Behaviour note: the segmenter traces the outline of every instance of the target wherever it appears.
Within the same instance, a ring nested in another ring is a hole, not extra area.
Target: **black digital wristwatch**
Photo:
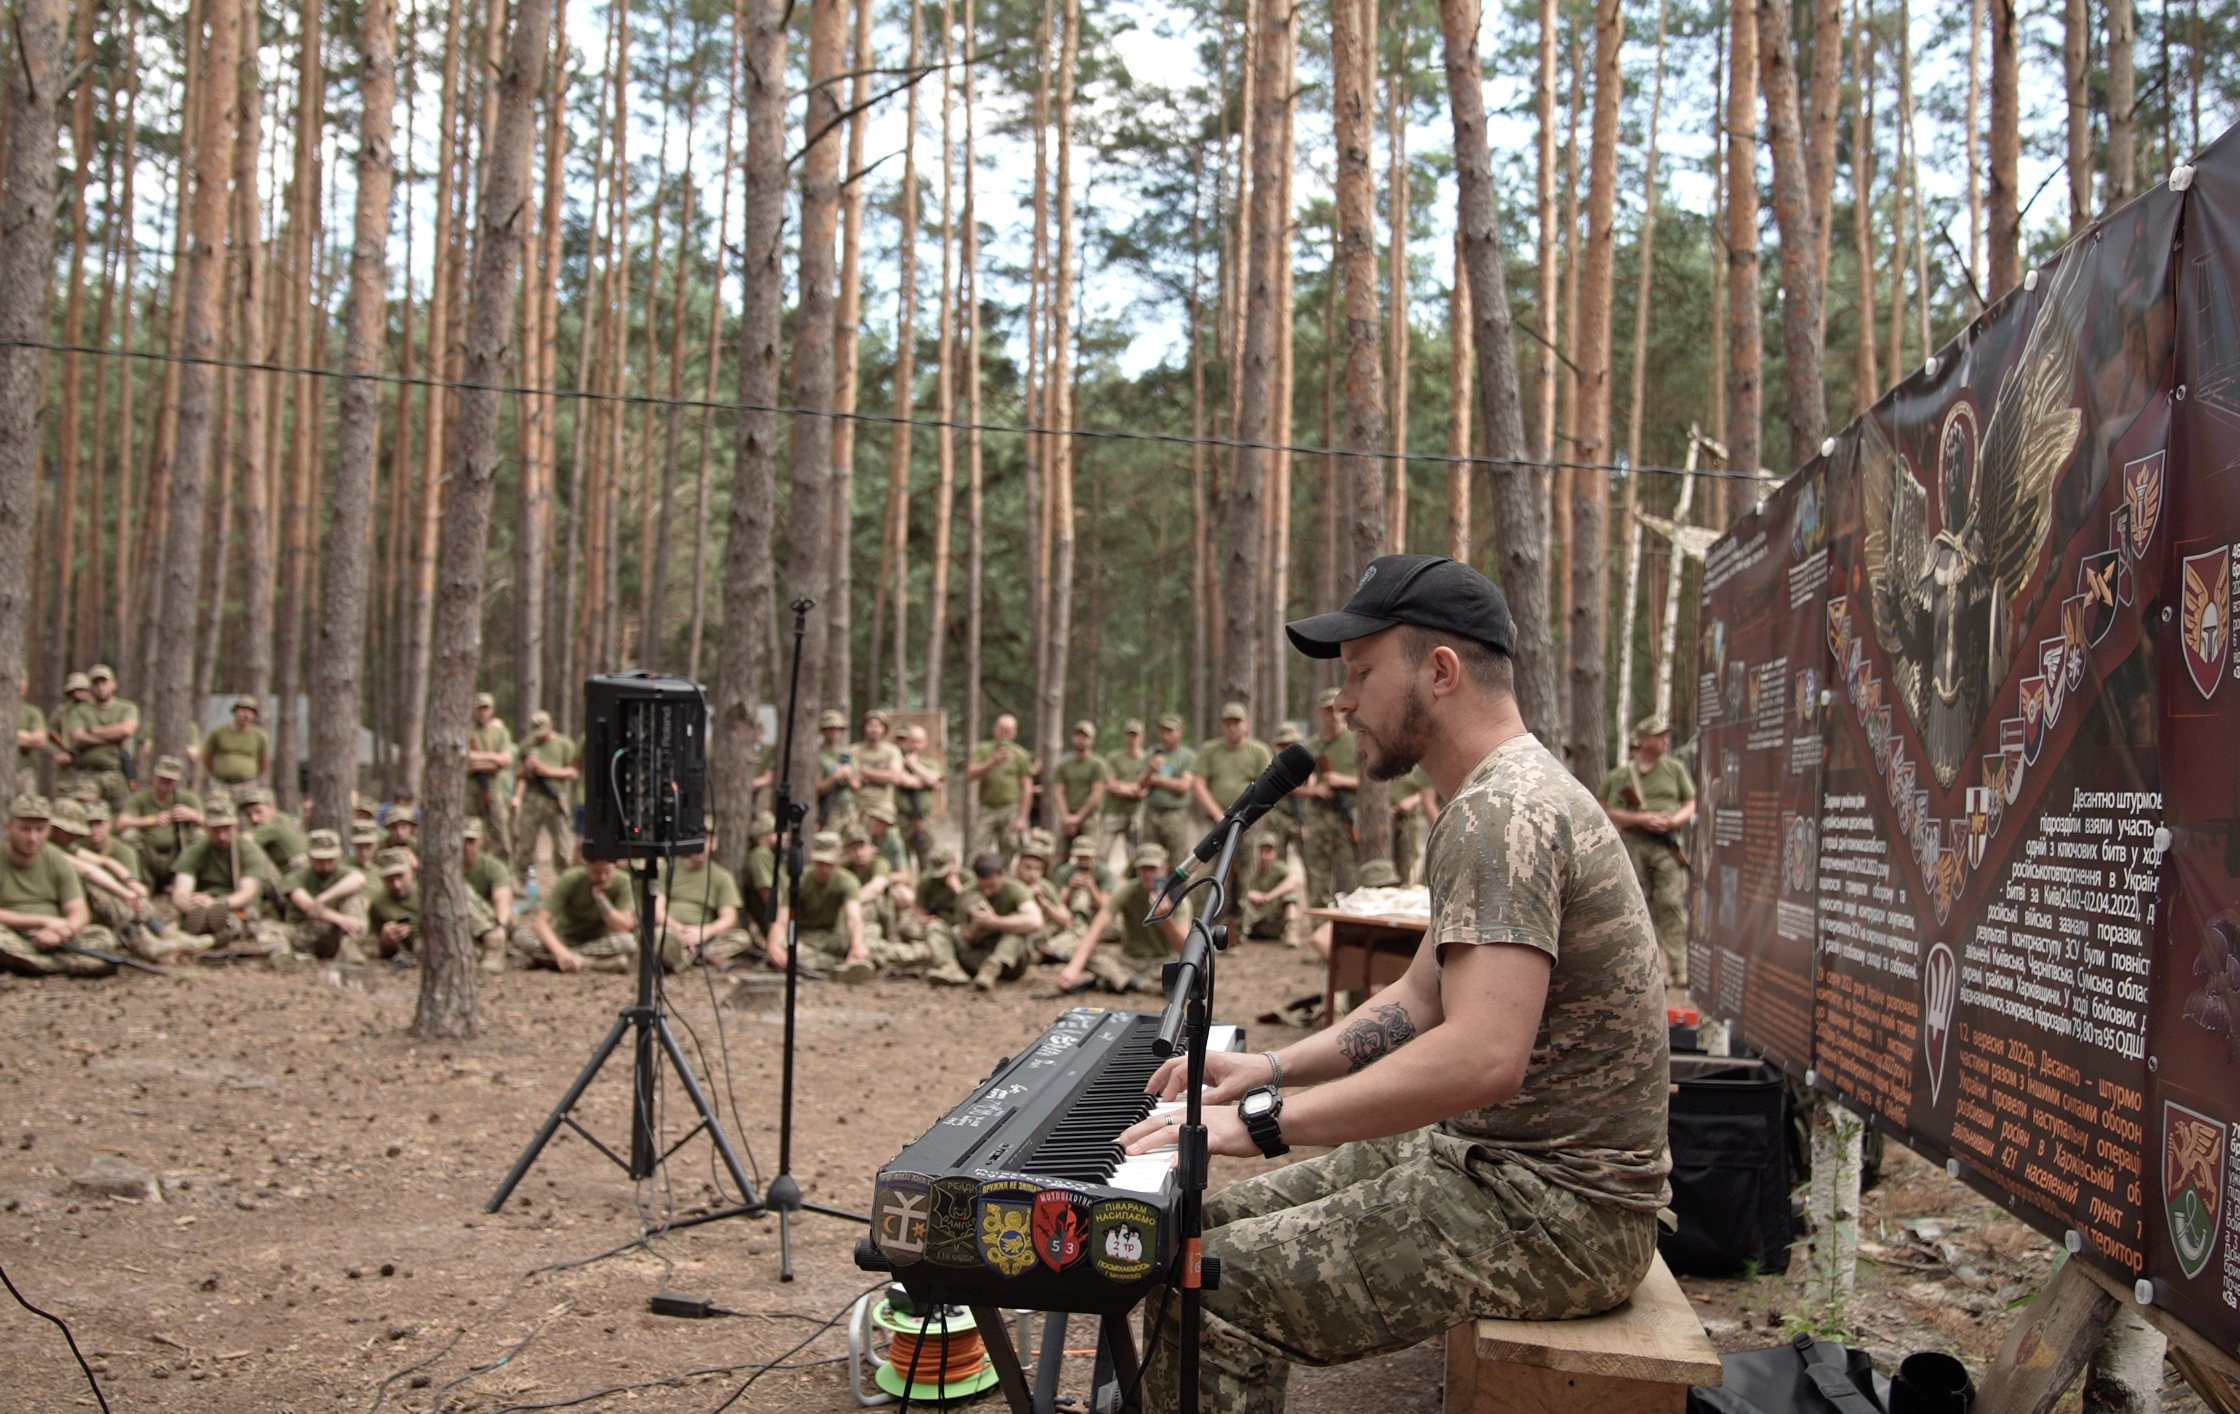
[[[1263,1085],[1245,1093],[1239,1100],[1238,1112],[1250,1136],[1265,1157],[1274,1158],[1288,1153],[1289,1147],[1282,1138],[1279,1123],[1283,1102],[1280,1092],[1272,1085]]]

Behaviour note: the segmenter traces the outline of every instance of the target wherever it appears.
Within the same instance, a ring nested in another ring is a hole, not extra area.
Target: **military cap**
[[[363,818],[368,821],[377,820],[379,815],[379,804],[359,797],[353,799],[352,810],[353,819]]]
[[[117,678],[114,670],[110,665],[103,663],[97,663],[87,670],[86,676],[92,681],[107,680],[114,682]]]
[[[1249,716],[1248,710],[1242,702],[1232,701],[1225,704],[1221,710],[1221,719],[1225,722],[1231,720],[1247,720]]]
[[[1662,735],[1670,730],[1669,725],[1661,715],[1652,713],[1638,720],[1634,725],[1634,736],[1636,740],[1651,735]]]
[[[1123,735],[1129,734],[1142,735],[1145,729],[1142,719],[1133,717],[1126,719],[1122,726]]]
[[[254,697],[245,695],[236,697],[230,706],[232,710],[246,709],[261,716],[261,707],[259,703]]]
[[[417,826],[419,819],[416,807],[407,803],[399,803],[391,806],[382,820],[384,826],[396,824],[401,822]]]
[[[863,721],[868,722],[874,719],[887,724],[891,724],[887,710],[879,707],[873,707],[865,711],[863,715]]]
[[[809,858],[812,863],[839,863],[842,847],[839,834],[829,831],[820,831],[813,836],[810,844]]]
[[[836,709],[826,709],[820,714],[819,723],[819,730],[832,729],[838,729],[845,730],[848,724],[845,715]]]
[[[344,851],[341,840],[335,831],[322,829],[311,831],[307,837],[307,856],[314,860],[338,860]]]
[[[409,872],[414,868],[415,862],[412,852],[402,848],[386,848],[376,854],[374,864],[380,875],[385,878]]]
[[[1372,859],[1361,864],[1357,872],[1357,884],[1362,887],[1399,887],[1402,881],[1390,860]]]
[[[1312,659],[1339,658],[1342,645],[1405,624],[1470,639],[1504,655],[1514,654],[1514,621],[1499,588],[1471,566],[1440,556],[1397,554],[1377,557],[1364,570],[1345,606],[1337,611],[1290,622],[1285,631],[1296,649]]]
[[[234,826],[238,824],[238,817],[231,801],[220,796],[206,803],[202,813],[205,826],[212,828],[220,826]]]
[[[181,779],[186,775],[184,763],[176,756],[166,755],[158,758],[154,767],[153,775],[160,778]]]
[[[1096,724],[1087,718],[1076,721],[1072,729],[1074,733],[1088,735],[1093,742],[1098,733]]]
[[[80,672],[73,672],[68,675],[64,682],[64,692],[91,691],[91,681],[87,674]]]
[[[474,696],[473,703],[474,708],[490,708],[494,710],[497,705],[493,694],[486,692],[479,692]]]
[[[844,833],[842,837],[842,843],[844,847],[852,847],[858,844],[868,845],[872,843],[869,834],[859,825],[851,825]]]
[[[1030,856],[1042,859],[1047,862],[1054,853],[1055,840],[1049,831],[1038,828],[1029,831],[1023,841],[1019,852],[1023,856]]]
[[[1168,853],[1164,845],[1154,842],[1145,842],[1137,848],[1132,863],[1135,868],[1165,869],[1168,864]]]
[[[112,822],[113,817],[105,800],[97,795],[80,803],[89,826],[98,823]]]
[[[46,798],[35,794],[25,793],[16,796],[11,807],[11,818],[51,820],[53,815],[52,807]]]
[[[376,844],[380,841],[381,833],[379,826],[369,822],[354,822],[349,831],[349,841],[354,846],[361,843]]]
[[[927,873],[937,875],[945,873],[957,863],[955,851],[946,846],[935,846],[924,856],[924,865]]]
[[[875,801],[864,809],[863,814],[869,819],[876,820],[892,825],[896,823],[898,817],[893,807],[884,801]]]
[[[275,797],[270,788],[257,784],[251,783],[234,787],[231,794],[237,806],[274,803]]]
[[[751,823],[750,834],[753,838],[757,839],[777,831],[777,825],[774,813],[769,810],[762,810],[755,815]]]
[[[1072,841],[1069,858],[1079,860],[1094,860],[1097,853],[1095,841],[1086,835],[1079,835]]]
[[[480,840],[485,838],[486,828],[483,820],[478,817],[468,817],[462,825],[462,839]]]
[[[1273,740],[1273,744],[1280,746],[1292,744],[1301,740],[1301,733],[1298,726],[1286,720],[1278,729]]]
[[[1340,694],[1340,689],[1335,687],[1325,689],[1319,694],[1318,701],[1321,708],[1330,709],[1334,708]]]
[[[530,714],[529,725],[532,730],[540,730],[551,726],[553,721],[550,712],[540,708]]]
[[[1161,715],[1158,719],[1158,725],[1162,730],[1170,728],[1180,730],[1185,725],[1181,715],[1172,712]]]
[[[82,803],[68,798],[53,800],[49,809],[49,818],[56,829],[82,836],[89,831]]]

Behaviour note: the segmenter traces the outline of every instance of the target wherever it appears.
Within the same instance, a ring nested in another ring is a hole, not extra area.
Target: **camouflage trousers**
[[[1610,1310],[1630,1294],[1650,1267],[1658,1228],[1653,1214],[1593,1202],[1436,1128],[1358,1143],[1236,1183],[1206,1198],[1204,1253],[1221,1258],[1221,1286],[1204,1297],[1201,1388],[1204,1407],[1230,1414],[1280,1414],[1291,1364],[1335,1365],[1406,1348],[1478,1316],[1551,1320]],[[1148,1302],[1145,1326],[1164,1319],[1146,1373],[1143,1408],[1153,1414],[1177,1408],[1179,1301]]]
[[[465,810],[467,817],[483,819],[486,829],[485,848],[501,858],[508,858],[512,854],[508,798],[500,789],[500,776],[496,773],[471,773],[467,776],[465,794]]]
[[[221,902],[184,910],[179,917],[176,930],[191,936],[209,938],[213,946],[226,951],[255,956],[271,956],[292,951],[289,933],[281,924],[257,917],[243,918]]]
[[[866,920],[863,936],[870,963],[877,969],[923,967],[932,956],[933,949],[930,941],[889,937],[876,923]],[[797,935],[799,966],[829,973],[840,969],[848,958],[848,941],[845,929],[836,927],[829,929],[800,929]]]
[[[115,964],[78,954],[41,950],[30,938],[10,928],[0,927],[0,969],[26,976],[105,976],[115,971]],[[97,951],[114,952],[118,949],[117,938],[109,929],[98,924],[91,924],[78,930],[71,940],[75,945]]]
[[[1263,905],[1253,905],[1240,891],[1238,909],[1240,916],[1239,931],[1242,937],[1265,941],[1284,941],[1293,913],[1294,900],[1289,894]]]
[[[160,891],[166,887],[175,869],[176,862],[185,845],[191,827],[182,826],[174,828],[171,846],[168,850],[161,848],[140,830],[123,831],[122,838],[138,850],[146,876],[153,887]]]
[[[1118,841],[1123,844],[1124,869],[1131,865],[1134,853],[1143,838],[1143,818],[1146,812],[1139,802],[1125,812],[1100,811],[1094,822],[1094,836],[1097,848],[1096,862],[1110,865],[1113,842]]]
[[[635,936],[628,933],[611,933],[583,943],[562,942],[582,961],[583,971],[598,973],[626,973],[633,970],[639,948]],[[522,924],[505,931],[505,945],[510,962],[517,968],[555,968],[550,955],[528,926]]]
[[[1119,953],[1117,926],[1109,926],[1105,937],[1091,954],[1083,972],[1110,993],[1126,993],[1147,987],[1157,989],[1157,977],[1147,979],[1137,973]],[[1079,949],[1086,930],[1085,925],[1076,925],[1062,930],[1040,945],[1039,951],[1046,960],[1061,963],[1070,962]]]
[[[1305,873],[1306,903],[1308,907],[1327,907],[1336,896],[1352,889],[1357,868],[1356,847],[1343,821],[1334,811],[1318,807],[1308,814],[1301,850]]]
[[[367,901],[362,892],[340,902],[335,909],[358,922],[358,929],[354,934],[333,923],[307,918],[288,925],[291,947],[294,952],[325,961],[360,963],[365,961],[363,942],[367,917]]]
[[[969,848],[963,861],[968,873],[973,860],[983,853],[995,852],[1008,864],[1015,857],[1023,839],[1015,806],[995,807],[981,806],[977,812]]]
[[[86,795],[89,788],[107,803],[113,815],[120,812],[131,790],[121,769],[90,770],[74,767],[59,767],[55,773],[54,794],[58,799]]]
[[[519,813],[513,820],[511,867],[517,878],[526,879],[528,871],[535,863],[539,837],[550,837],[553,877],[570,866],[574,850],[572,822],[563,807],[534,779],[528,783]]]
[[[1666,844],[1629,831],[1623,837],[1666,960],[1669,986],[1684,987],[1688,984],[1687,951],[1687,896],[1688,874]]]
[[[1170,869],[1195,846],[1199,834],[1192,829],[1196,813],[1188,809],[1146,809],[1143,813],[1142,838],[1144,842],[1161,844],[1167,851]]]
[[[938,922],[927,931],[934,970],[947,972],[953,969],[975,977],[986,969],[992,973],[995,980],[1012,981],[1024,976],[1034,952],[1035,939],[1025,934],[995,933],[978,937],[967,937],[958,929],[944,922]]]
[[[763,950],[760,940],[746,928],[735,927],[703,941],[693,961],[723,968],[742,958],[752,961],[760,957]],[[663,925],[659,940],[660,954],[664,967],[671,972],[681,971],[686,965],[687,944],[667,925]]]

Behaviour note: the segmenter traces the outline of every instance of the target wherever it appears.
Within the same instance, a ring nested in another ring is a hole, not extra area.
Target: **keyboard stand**
[[[1048,1313],[1034,1388],[1030,1390],[1009,1330],[996,1307],[972,1307],[972,1312],[1011,1414],[1053,1414],[1059,1364],[1064,1357],[1065,1313]],[[1109,1373],[1111,1384],[1098,1384],[1090,1393],[1091,1414],[1141,1414],[1140,1363],[1126,1314],[1102,1317],[1096,1376],[1100,1381]]]

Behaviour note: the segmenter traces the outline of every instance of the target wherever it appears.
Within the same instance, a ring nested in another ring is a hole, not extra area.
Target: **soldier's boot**
[[[990,955],[980,966],[972,979],[973,985],[981,991],[992,991],[999,982],[1015,980],[1024,974],[1029,960],[1029,941],[1024,935],[1006,934],[996,945]]]
[[[479,971],[485,975],[499,975],[505,971],[507,955],[507,935],[505,929],[494,926],[479,934],[481,953],[479,961]]]
[[[928,983],[938,986],[968,986],[974,979],[960,966],[956,939],[952,929],[937,922],[929,931],[928,943],[934,964],[927,974]]]

